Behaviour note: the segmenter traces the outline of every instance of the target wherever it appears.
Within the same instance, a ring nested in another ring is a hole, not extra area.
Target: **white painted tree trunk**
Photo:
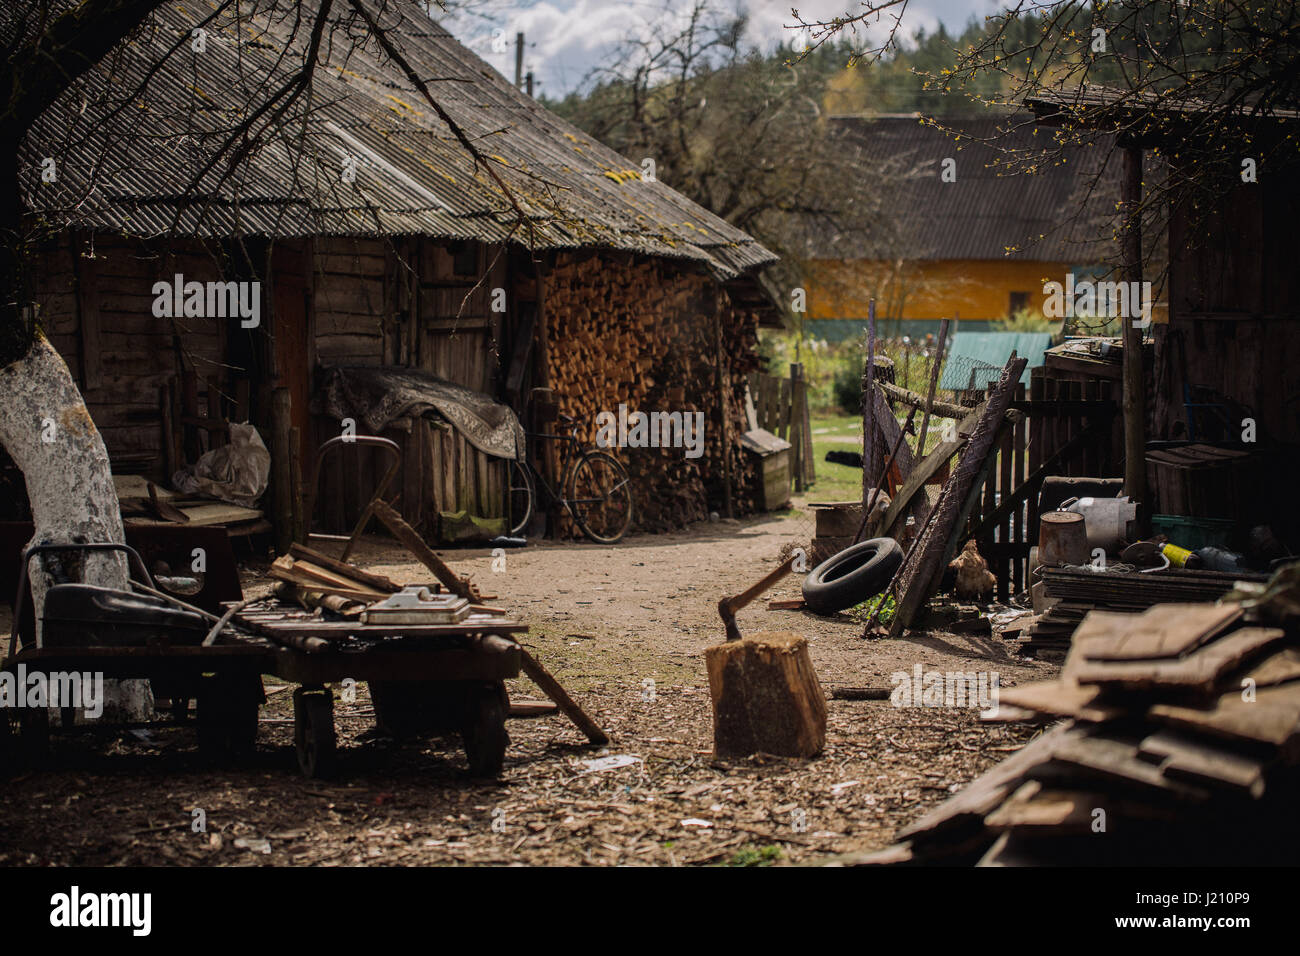
[[[106,449],[64,360],[41,336],[26,356],[0,370],[0,442],[23,473],[36,531],[31,543],[124,542],[123,527]],[[121,681],[115,690],[107,681],[104,720],[142,720],[151,715],[153,702],[147,681]],[[85,583],[127,589],[127,562],[124,555],[87,555],[82,579]],[[31,561],[31,593],[38,635],[46,591],[52,583],[38,558]]]

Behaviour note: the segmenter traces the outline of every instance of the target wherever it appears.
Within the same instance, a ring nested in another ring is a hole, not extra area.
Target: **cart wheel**
[[[295,747],[300,768],[303,774],[311,779],[331,776],[337,770],[337,745],[333,717],[333,694],[326,688],[296,688],[293,694],[295,719]]]
[[[197,702],[197,727],[200,751],[215,759],[244,758],[254,752],[258,727],[258,710],[264,696],[259,675],[241,675],[237,677],[205,677]]]
[[[28,764],[39,765],[48,759],[50,752],[50,730],[48,709],[42,707],[30,707],[19,710],[19,743],[22,756]]]
[[[15,761],[15,739],[10,724],[9,708],[0,709],[0,778],[6,776],[13,768]]]
[[[471,687],[466,693],[464,722],[462,734],[471,776],[480,777],[497,777],[502,771],[506,747],[509,741],[505,723],[508,712],[508,706],[504,682]]]

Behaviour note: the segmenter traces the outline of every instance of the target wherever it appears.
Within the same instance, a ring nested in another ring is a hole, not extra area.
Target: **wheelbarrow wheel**
[[[210,758],[221,761],[244,758],[254,752],[258,727],[258,712],[264,696],[259,674],[205,678],[197,700],[196,714],[198,738],[200,751]]]
[[[337,769],[337,743],[334,725],[332,693],[326,688],[297,688],[293,693],[295,721],[295,746],[299,767],[307,778],[325,778],[333,775]]]
[[[472,687],[466,694],[465,720],[462,735],[471,775],[477,777],[498,777],[503,769],[505,752],[509,739],[506,729],[508,702],[503,682]]]
[[[26,764],[35,766],[44,763],[50,756],[50,726],[48,709],[42,707],[27,707],[19,710],[19,745],[21,756]]]

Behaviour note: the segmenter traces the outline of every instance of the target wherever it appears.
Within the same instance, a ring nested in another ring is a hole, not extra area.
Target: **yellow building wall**
[[[1071,264],[1015,260],[933,260],[897,264],[870,260],[818,260],[807,265],[807,318],[812,319],[865,318],[869,297],[877,298],[877,318],[915,320],[949,318],[996,320],[1008,317],[1012,292],[1028,293],[1028,309],[1042,315],[1044,282],[1064,282]]]

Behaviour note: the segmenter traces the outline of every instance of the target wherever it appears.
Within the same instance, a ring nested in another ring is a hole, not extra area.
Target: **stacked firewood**
[[[738,440],[746,428],[743,409],[745,375],[757,367],[755,314],[734,308],[723,293],[718,330],[714,323],[716,284],[705,274],[661,262],[631,262],[613,257],[565,258],[547,278],[546,299],[549,380],[562,412],[588,423],[582,436],[593,444],[596,436],[595,417],[600,411],[655,412],[704,413],[704,451],[699,458],[686,458],[684,448],[633,448],[611,449],[631,472],[637,529],[649,531],[672,530],[722,509],[724,498],[723,433],[717,373],[720,339],[732,474],[732,498],[737,514],[753,510],[760,490],[751,464],[742,453]]]

